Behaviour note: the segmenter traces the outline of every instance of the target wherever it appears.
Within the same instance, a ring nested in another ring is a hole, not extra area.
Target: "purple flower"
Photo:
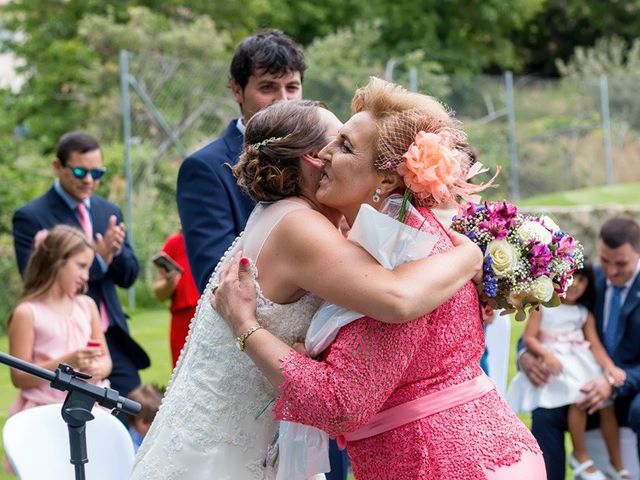
[[[487,255],[483,263],[483,285],[485,294],[489,297],[495,298],[497,294],[498,283],[493,273],[492,265],[493,261],[491,255]]]
[[[507,236],[509,232],[505,221],[494,213],[490,211],[489,218],[480,223],[478,227],[490,233],[496,239],[500,240]]]
[[[548,246],[538,242],[535,242],[529,252],[528,256],[531,266],[530,272],[532,277],[536,278],[542,275],[549,275],[550,271],[549,268],[552,258],[552,254]]]
[[[575,241],[572,237],[567,235],[561,238],[558,244],[556,251],[558,255],[567,256],[571,256],[575,249]]]
[[[510,229],[515,225],[515,220],[518,214],[517,208],[515,205],[507,203],[505,200],[501,202],[497,202],[485,203],[490,218],[499,218],[505,223],[505,228]]]
[[[462,212],[462,215],[472,217],[476,215],[477,210],[477,206],[473,203],[468,203],[466,207]]]

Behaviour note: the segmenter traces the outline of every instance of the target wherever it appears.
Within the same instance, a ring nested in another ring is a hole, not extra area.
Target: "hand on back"
[[[212,291],[210,302],[213,307],[227,323],[234,335],[239,336],[257,323],[255,312],[257,303],[257,291],[251,273],[248,259],[241,257],[241,251],[231,258],[228,264],[221,269],[219,276],[219,285]]]

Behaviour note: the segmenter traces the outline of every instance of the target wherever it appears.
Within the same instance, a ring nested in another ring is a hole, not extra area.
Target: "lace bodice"
[[[270,405],[277,393],[249,358],[237,349],[232,333],[210,305],[209,299],[219,268],[219,264],[200,299],[185,347],[179,360],[161,407],[138,453],[132,479],[218,479],[249,480],[267,478],[263,464],[267,449],[275,434],[276,424]],[[322,300],[308,293],[293,303],[284,305],[275,303],[265,298],[256,282],[258,289],[257,319],[262,326],[289,344],[303,340],[311,318]],[[224,262],[243,242],[236,240],[220,263]],[[254,280],[258,273],[253,262]],[[249,222],[245,235],[251,235]]]

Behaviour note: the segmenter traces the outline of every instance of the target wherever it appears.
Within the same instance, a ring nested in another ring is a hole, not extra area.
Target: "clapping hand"
[[[126,231],[126,227],[123,222],[117,223],[117,219],[115,215],[110,216],[107,229],[104,234],[96,233],[95,237],[96,249],[98,253],[107,264],[111,264],[115,255],[121,250],[124,244]]]

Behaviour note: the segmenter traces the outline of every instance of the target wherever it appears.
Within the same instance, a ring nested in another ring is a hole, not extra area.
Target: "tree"
[[[110,11],[115,21],[127,21],[127,13],[124,0],[19,0],[8,4],[4,11],[7,30],[20,33],[7,43],[7,47],[25,62],[18,72],[27,78],[20,93],[12,98],[10,104],[14,125],[23,125],[29,138],[35,140],[43,150],[50,150],[60,135],[72,128],[86,127],[87,113],[92,99],[93,87],[84,73],[96,67],[97,57],[88,45],[78,38],[78,24],[85,15],[92,13],[105,14]]]
[[[629,125],[636,129],[640,129],[640,102],[637,95],[637,86],[640,81],[640,39],[636,39],[629,44],[620,37],[604,38],[598,40],[593,47],[577,47],[573,55],[569,61],[557,60],[557,67],[561,75],[570,82],[587,93],[598,109],[600,100],[600,88],[599,79],[603,74],[607,77],[611,116],[614,120],[622,122],[615,126],[618,134],[626,130],[622,123]]]
[[[542,8],[544,0],[490,0],[469,2],[465,0],[402,0],[391,2],[380,0],[372,3],[369,15],[381,22],[381,40],[378,45],[380,59],[401,56],[418,49],[425,50],[425,58],[440,63],[447,73],[477,73],[493,67],[504,68],[521,67],[512,38],[519,29]]]
[[[524,71],[546,76],[558,76],[556,60],[568,61],[577,46],[592,47],[599,38],[608,36],[613,32],[622,39],[630,41],[637,37],[640,26],[640,0],[615,0],[611,1],[591,0],[546,0],[543,8],[517,32],[514,41],[518,46],[517,51],[523,57]]]

